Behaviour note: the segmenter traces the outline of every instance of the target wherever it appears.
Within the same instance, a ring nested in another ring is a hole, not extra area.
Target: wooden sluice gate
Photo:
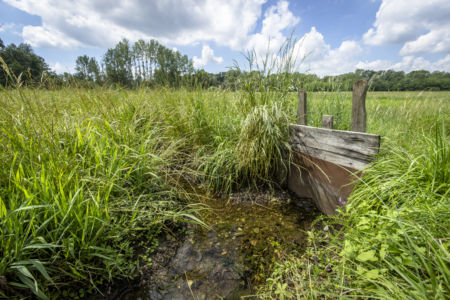
[[[367,81],[359,80],[353,85],[352,118],[351,131],[332,130],[333,116],[324,115],[322,121],[322,128],[307,126],[307,96],[305,91],[299,91],[299,104],[297,114],[297,124],[290,124],[290,145],[293,151],[293,161],[289,171],[288,188],[300,197],[312,198],[320,210],[326,214],[335,214],[337,206],[343,206],[353,189],[355,181],[361,176],[361,172],[374,158],[379,151],[380,143],[380,136],[366,133],[366,120],[365,99],[367,91]]]

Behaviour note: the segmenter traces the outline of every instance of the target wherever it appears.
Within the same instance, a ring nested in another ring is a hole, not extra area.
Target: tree
[[[2,57],[8,67],[9,70],[17,79],[20,75],[22,82],[29,84],[34,80],[39,80],[43,73],[49,71],[49,68],[44,59],[34,53],[30,45],[22,43],[18,46],[11,44],[0,49],[0,57]],[[10,80],[5,70],[0,69],[0,84],[5,86]]]
[[[97,83],[102,83],[100,68],[100,67],[97,61],[94,57],[90,57],[92,58],[89,58],[88,67],[88,73],[90,77],[92,80],[93,81]]]
[[[182,55],[177,51],[173,51],[153,40],[147,42],[140,40],[131,45],[129,41],[124,39],[113,48],[108,49],[103,59],[106,73],[106,78],[109,82],[129,87],[138,86],[143,83],[149,84],[166,85],[173,87],[180,87],[183,83],[183,77],[188,76],[194,72],[193,63],[186,55]],[[88,57],[80,57],[80,61],[76,64],[81,66],[76,70],[84,74],[87,70]]]
[[[270,74],[257,71],[234,69],[216,74],[212,74],[201,70],[194,70],[192,60],[179,52],[171,50],[155,40],[146,41],[142,40],[131,43],[126,38],[117,44],[114,48],[108,49],[103,58],[101,70],[95,58],[84,56],[78,57],[76,63],[76,78],[99,83],[105,81],[110,83],[128,87],[136,87],[142,85],[152,86],[189,87],[219,87],[233,90],[253,87],[245,83],[264,82],[264,88],[275,90],[284,90],[295,91],[301,88],[311,91],[335,91],[352,90],[353,85],[356,80],[364,79],[369,81],[371,90],[380,91],[423,90],[450,90],[450,73],[443,72],[413,71],[407,74],[402,71],[387,70],[379,71],[357,69],[353,72],[320,78],[313,74],[304,74],[297,72],[277,72]]]
[[[75,70],[78,72],[74,74],[78,79],[87,80],[88,80],[89,74],[88,70],[89,62],[89,57],[86,55],[81,56],[77,57],[76,62]]]
[[[119,85],[131,87],[133,84],[132,61],[132,54],[130,44],[128,40],[124,39],[116,45],[115,48],[108,49],[105,55],[103,60],[105,67],[106,75],[106,79],[112,83],[121,84]]]
[[[75,73],[75,77],[80,80],[83,80],[93,82],[101,83],[101,78],[99,65],[94,57],[89,57],[86,55],[82,55],[84,56],[79,56],[76,60],[76,64],[75,69],[78,73]]]

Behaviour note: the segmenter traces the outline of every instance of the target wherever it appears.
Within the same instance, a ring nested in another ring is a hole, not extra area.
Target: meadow
[[[212,193],[223,196],[243,188],[268,189],[283,185],[279,175],[289,164],[288,124],[296,122],[297,94],[278,90],[245,88],[241,91],[169,89],[69,88],[50,90],[17,88],[0,90],[0,297],[29,298],[33,294],[39,298],[82,297],[112,281],[139,276],[139,267],[145,256],[137,250],[146,249],[148,255],[158,244],[158,235],[181,227],[188,222],[206,226],[196,213],[206,206],[190,202],[185,183],[202,186]],[[357,298],[428,299],[449,297],[450,276],[448,247],[450,173],[449,129],[450,121],[450,92],[369,92],[367,100],[368,132],[382,135],[381,152],[376,162],[369,168],[353,193],[346,210],[334,217],[321,217],[309,234],[308,251],[301,257],[285,257],[276,264],[269,279],[257,290],[260,298]],[[322,114],[334,114],[336,129],[350,128],[351,92],[316,92],[309,94],[308,115],[309,125],[320,126]]]

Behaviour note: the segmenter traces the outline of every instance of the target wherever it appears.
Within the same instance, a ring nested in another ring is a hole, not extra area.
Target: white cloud
[[[311,30],[295,43],[291,50],[294,60],[295,68],[302,72],[314,73],[320,76],[329,75],[335,75],[354,71],[359,57],[363,51],[360,45],[355,41],[348,40],[341,43],[339,47],[334,49],[326,42],[323,35],[313,26]],[[267,36],[262,33],[254,34],[248,45],[253,42],[255,53],[258,59],[269,51],[272,55],[269,59],[269,65],[274,65],[276,69],[271,71],[276,71],[279,69],[280,57],[277,56],[277,51],[281,45],[285,42],[286,38],[281,31],[284,26],[277,30],[279,30],[275,36],[277,38],[271,38],[269,47]],[[299,21],[297,20],[285,24],[293,24]]]
[[[193,64],[195,68],[200,68],[205,66],[211,63],[221,64],[223,62],[223,58],[214,56],[214,51],[208,45],[204,45],[202,49],[202,55],[200,59],[196,56],[193,57]]]
[[[50,68],[54,71],[59,74],[61,74],[65,72],[72,73],[76,72],[75,71],[73,67],[74,66],[69,66],[59,63],[61,62],[57,62],[53,64],[50,64]]]
[[[357,57],[361,54],[362,50],[360,46],[354,41],[345,41],[341,43],[340,48],[333,49],[329,51],[322,59],[315,61],[311,62],[309,66],[310,68],[310,72],[316,74],[320,76],[327,75],[335,75],[354,71]]]
[[[249,36],[245,46],[245,50],[250,51],[254,51],[258,57],[263,57],[268,53],[275,54],[280,48],[286,40],[287,38],[283,33],[286,29],[293,28],[301,20],[293,14],[289,9],[289,3],[283,0],[274,5],[270,6],[265,12],[262,22],[262,27],[261,32],[253,34]]]
[[[364,42],[369,45],[382,45],[390,43],[405,44],[399,53],[402,55],[408,55],[428,52],[439,53],[448,53],[450,49],[450,1],[446,0],[383,0],[381,5],[377,13],[374,27],[369,29],[364,35]]]
[[[70,38],[59,31],[51,28],[38,26],[24,26],[22,32],[22,36],[25,41],[26,42],[33,46],[46,47],[50,47],[68,49],[74,47],[81,45],[77,40]]]
[[[319,75],[319,76],[330,75],[335,75],[354,71],[358,56],[362,53],[362,49],[358,43],[350,40],[342,42],[338,48],[332,49],[330,45],[326,43],[322,34],[312,27],[309,33],[306,33],[295,45],[294,50],[300,61],[300,70]]]
[[[415,40],[405,43],[400,52],[401,55],[408,55],[418,53],[450,53],[450,26],[449,28],[445,28],[433,30],[426,34],[422,35]]]
[[[0,24],[0,32],[3,32],[10,31],[15,28],[16,25],[13,23],[8,23],[4,24]]]
[[[34,46],[70,49],[89,46],[103,48],[112,46],[123,38],[127,38],[132,41],[142,38],[147,40],[153,38],[163,43],[173,46],[204,44],[201,57],[193,57],[195,67],[199,68],[212,63],[222,63],[224,58],[215,56],[213,49],[206,45],[212,42],[217,45],[226,46],[233,50],[248,51],[254,50],[259,58],[270,52],[272,61],[280,61],[277,52],[285,42],[289,32],[301,21],[289,8],[289,1],[279,0],[262,12],[263,5],[268,0],[130,0],[126,1],[116,0],[74,0],[3,0],[7,3],[30,14],[41,16],[42,26],[24,26],[21,33],[24,41]],[[344,41],[336,48],[332,48],[325,40],[324,36],[314,27],[299,40],[294,47],[302,71],[307,71],[321,75],[338,74],[353,71],[357,68],[374,69],[382,69],[395,68],[407,71],[415,69],[450,70],[450,10],[450,0],[382,0],[373,26],[364,35],[365,50],[371,45],[382,45],[392,43],[401,45],[400,55],[405,56],[398,62],[384,60],[364,61],[361,57],[364,51],[358,42],[350,40]],[[439,60],[432,62],[421,57],[422,53],[434,53],[448,55]],[[0,31],[10,30],[15,26],[7,24],[0,28]],[[64,72],[62,65],[55,63],[53,67]],[[254,31],[261,20],[261,30]]]
[[[300,20],[298,17],[294,16],[292,12],[289,9],[289,3],[283,0],[278,2],[277,5],[274,5],[268,8],[264,14],[264,18],[262,23],[262,27],[261,34],[268,36],[276,36],[285,29],[295,26]]]
[[[450,72],[450,53],[443,58],[433,63],[432,64],[430,69],[428,69],[432,71],[436,70],[440,70],[443,71]]]
[[[398,71],[403,71],[408,72],[416,70],[424,70],[433,71],[437,70],[441,71],[450,72],[450,54],[445,56],[445,57],[434,62],[427,60],[422,57],[407,56],[403,57],[401,61],[397,62],[393,62],[386,60],[377,60],[369,62],[367,61],[363,62],[359,61],[356,67],[361,69],[380,70],[386,70],[390,69]]]
[[[373,70],[385,70],[392,69],[393,64],[391,61],[387,60],[375,60],[373,61],[359,61],[356,66],[356,68],[360,69]]]
[[[41,46],[63,48],[78,46],[110,47],[125,37],[131,40],[155,38],[164,43],[183,45],[206,41],[213,41],[221,45],[225,45],[235,49],[242,49],[246,42],[248,35],[254,28],[261,15],[262,6],[267,0],[234,0],[230,1],[214,0],[197,1],[193,0],[155,0],[151,1],[141,0],[120,1],[100,0],[80,0],[75,3],[71,0],[4,0],[9,4],[28,13],[40,16],[42,20],[42,26],[26,26],[23,31],[24,40],[34,46]],[[285,20],[279,20],[282,24]]]
[[[19,37],[22,36],[21,29],[22,31],[23,26],[22,24],[12,23],[3,23],[5,24],[0,24],[0,33],[2,33],[2,32],[17,36]],[[4,42],[6,42],[5,39]]]
[[[362,53],[362,49],[356,41],[344,41],[337,49],[332,49],[330,45],[326,43],[323,35],[313,26],[310,31],[304,35],[301,39],[296,42],[292,50],[300,71],[306,71],[320,75],[334,75],[354,71],[358,60],[358,56]],[[280,1],[275,5],[270,7],[265,11],[261,32],[251,35],[246,45],[247,50],[253,50],[256,55],[256,59],[264,58],[267,53],[272,55],[268,58],[270,65],[274,64],[277,67],[281,57],[277,57],[277,52],[286,41],[287,37],[285,31],[297,25],[300,19],[293,14],[289,9],[287,1]]]
[[[296,44],[294,50],[300,59],[305,63],[317,61],[324,58],[326,54],[330,51],[330,45],[326,44],[323,35],[317,31],[315,27],[312,27],[309,33],[306,33]]]
[[[349,40],[341,43],[340,47],[336,49],[330,50],[327,56],[320,62],[319,67],[320,65],[323,73],[325,69],[325,74],[336,74],[354,71],[355,67],[355,62],[357,58],[361,55],[362,49],[357,42]]]

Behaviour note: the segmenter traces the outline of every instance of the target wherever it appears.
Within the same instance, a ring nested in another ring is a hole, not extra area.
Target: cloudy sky
[[[450,0],[194,0],[0,0],[0,37],[6,44],[26,42],[33,46],[37,54],[43,56],[56,72],[73,71],[76,57],[85,54],[96,57],[100,60],[105,50],[124,38],[131,40],[154,38],[170,48],[175,48],[193,58],[195,67],[212,72],[226,71],[233,64],[233,60],[243,61],[243,53],[253,49],[260,55],[276,50],[293,33],[297,43],[295,47],[301,60],[300,71],[314,73],[322,76],[350,72],[358,68],[377,70],[390,69],[409,71],[418,69],[450,71]]]

